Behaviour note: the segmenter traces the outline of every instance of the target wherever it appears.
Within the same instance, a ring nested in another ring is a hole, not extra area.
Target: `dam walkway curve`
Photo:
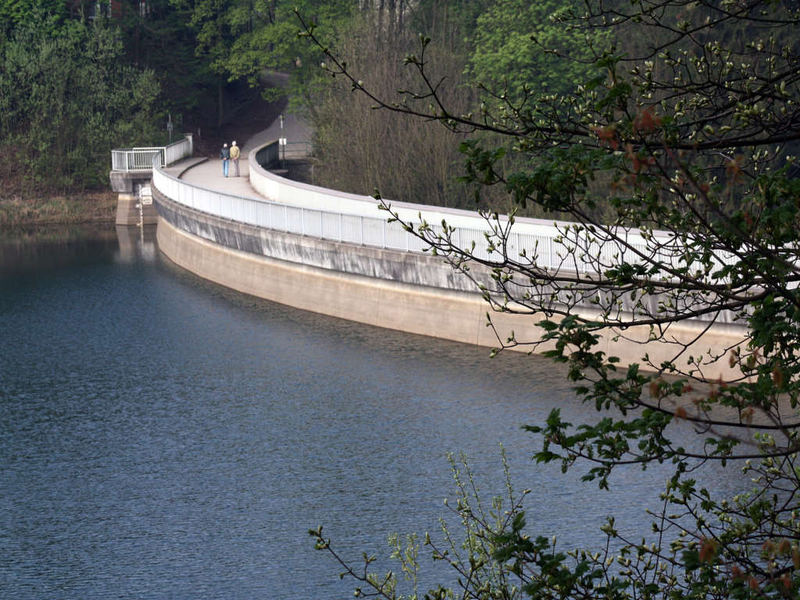
[[[239,177],[224,177],[220,160],[188,160],[153,170],[153,195],[158,214],[158,246],[170,260],[202,277],[238,291],[298,308],[377,326],[494,348],[513,334],[515,340],[537,340],[541,334],[535,315],[492,313],[492,327],[487,327],[487,305],[473,280],[455,270],[440,257],[430,256],[423,241],[405,231],[399,223],[391,223],[374,199],[291,181],[268,169],[281,161],[280,132],[272,129],[244,142]],[[475,242],[475,252],[490,257],[492,250],[486,247],[487,222],[480,216],[465,211],[398,202],[391,205],[403,220],[434,224],[446,221],[462,248]],[[564,268],[564,251],[558,247],[563,228],[542,220],[517,219],[508,245],[510,253],[536,247],[537,259],[553,269]],[[609,335],[601,339],[601,350],[618,357],[623,365],[641,361],[645,351],[652,360],[670,359],[675,346],[648,342],[649,328],[626,330],[627,341]],[[747,331],[733,322],[686,322],[670,330],[675,339],[693,340],[701,331],[704,349],[728,348],[742,341]],[[472,272],[482,283],[491,284],[490,272]],[[732,376],[722,364],[713,377]],[[596,248],[600,254],[616,249]]]

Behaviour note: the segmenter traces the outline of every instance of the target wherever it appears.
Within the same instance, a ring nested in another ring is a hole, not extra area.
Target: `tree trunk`
[[[218,82],[218,105],[217,128],[220,129],[223,123],[224,111],[224,84],[223,80],[219,77]]]

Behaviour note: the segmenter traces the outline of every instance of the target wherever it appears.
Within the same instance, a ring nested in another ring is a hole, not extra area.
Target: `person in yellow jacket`
[[[231,145],[230,152],[230,157],[233,162],[235,177],[239,177],[240,175],[239,167],[240,149],[237,145],[236,141],[234,140]]]

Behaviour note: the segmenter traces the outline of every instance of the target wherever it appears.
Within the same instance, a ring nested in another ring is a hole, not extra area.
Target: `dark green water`
[[[533,488],[528,517],[534,533],[557,534],[565,546],[601,539],[597,529],[607,514],[617,513],[622,530],[647,532],[644,508],[654,505],[666,471],[625,471],[616,479],[617,493],[603,493],[551,468],[536,467],[529,459],[536,441],[519,426],[542,420],[554,403],[575,422],[581,412],[559,370],[543,359],[507,354],[490,361],[487,350],[387,331],[314,315],[232,293],[177,269],[159,256],[151,233],[133,229],[0,244],[0,595],[4,598],[204,598],[323,599],[352,597],[352,585],[338,581],[339,568],[328,556],[315,551],[306,530],[321,524],[347,556],[357,560],[363,549],[387,557],[386,536],[391,532],[434,532],[452,486],[446,452],[467,452],[487,495],[501,491],[499,443],[507,448],[517,488]],[[720,490],[730,485],[720,474]]]

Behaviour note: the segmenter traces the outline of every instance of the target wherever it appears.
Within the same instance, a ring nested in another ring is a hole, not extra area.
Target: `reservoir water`
[[[576,402],[562,371],[543,358],[507,353],[490,360],[488,350],[364,326],[287,308],[225,290],[178,269],[158,254],[151,231],[124,230],[88,235],[0,244],[0,593],[5,598],[200,598],[327,599],[352,597],[352,584],[337,577],[340,569],[327,554],[315,551],[307,530],[320,524],[345,556],[357,561],[363,550],[388,557],[388,534],[430,531],[436,537],[444,498],[453,494],[447,452],[466,452],[486,497],[503,492],[499,444],[506,448],[516,488],[532,488],[527,515],[532,534],[557,535],[563,548],[603,540],[598,530],[607,514],[615,514],[622,529],[639,536],[649,530],[645,509],[657,507],[667,468],[620,471],[608,493],[579,481],[581,472],[562,475],[557,467],[536,466],[530,459],[537,441],[520,426],[541,421],[556,404],[573,423],[591,411]],[[717,474],[721,492],[741,487],[737,472]]]

